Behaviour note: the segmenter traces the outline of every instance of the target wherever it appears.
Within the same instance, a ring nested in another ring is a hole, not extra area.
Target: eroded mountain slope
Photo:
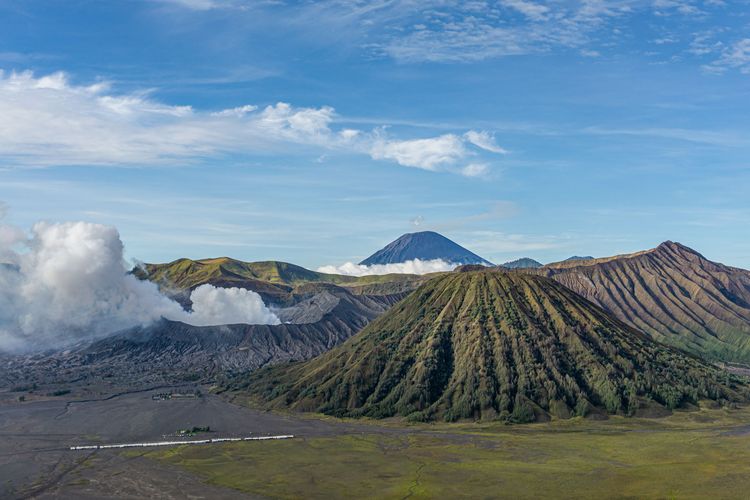
[[[750,272],[710,261],[697,252],[679,243],[665,242],[654,249],[633,254],[583,261],[566,261],[528,272],[538,272],[555,280],[609,311],[626,323],[647,333],[658,340],[710,359],[750,363]]]

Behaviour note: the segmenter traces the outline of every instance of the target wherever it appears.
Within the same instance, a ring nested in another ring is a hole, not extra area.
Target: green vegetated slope
[[[276,406],[343,416],[391,417],[404,416],[416,420],[498,419],[522,422],[597,412],[632,414],[640,409],[661,406],[671,408],[705,399],[732,401],[746,398],[746,387],[737,379],[694,358],[660,344],[614,318],[600,308],[556,282],[543,277],[494,269],[471,270],[456,272],[430,280],[344,344],[308,362],[276,367],[251,374],[235,382],[232,388],[247,391]]]
[[[657,340],[686,350],[707,359],[750,363],[750,271],[731,267],[710,261],[697,252],[678,243],[666,242],[654,249],[633,254],[583,261],[567,261],[548,265],[541,269],[527,271],[548,276],[607,310],[629,325],[647,333]]]

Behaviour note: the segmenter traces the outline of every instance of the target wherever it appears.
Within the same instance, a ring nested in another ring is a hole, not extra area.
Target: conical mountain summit
[[[400,263],[415,259],[426,260],[440,259],[453,264],[480,264],[489,266],[493,264],[438,233],[430,231],[405,234],[364,260],[359,263],[365,265]]]

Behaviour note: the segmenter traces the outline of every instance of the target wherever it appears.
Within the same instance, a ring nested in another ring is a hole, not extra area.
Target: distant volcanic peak
[[[366,259],[360,262],[360,265],[371,265],[401,263],[416,259],[423,260],[432,260],[439,259],[452,264],[480,264],[489,266],[493,264],[438,233],[431,231],[422,231],[424,232],[408,233],[403,235]]]
[[[520,258],[515,260],[507,262],[500,266],[511,269],[519,269],[538,268],[544,266],[539,262],[530,258]]]
[[[567,261],[579,261],[592,260],[595,258],[592,256],[576,256],[574,255],[564,260]]]
[[[340,416],[367,416],[376,418],[403,416],[418,420],[499,419],[521,422],[585,414],[591,411],[628,414],[655,401],[669,408],[704,398],[719,400],[745,398],[745,388],[719,370],[650,340],[647,336],[628,327],[567,288],[544,277],[494,268],[446,275],[430,280],[346,343],[307,363],[277,368],[251,376],[237,385],[279,406],[290,406],[301,411],[317,411]]]

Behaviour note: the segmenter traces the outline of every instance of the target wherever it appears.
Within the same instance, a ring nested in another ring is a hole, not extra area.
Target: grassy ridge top
[[[703,399],[722,401],[745,399],[747,392],[741,381],[686,355],[658,343],[612,317],[598,307],[563,286],[547,278],[514,272],[469,269],[432,279],[344,344],[306,363],[277,367],[252,374],[234,384],[234,389],[247,390],[275,406],[345,416],[393,417],[402,416],[417,420],[498,419],[522,422],[585,414],[593,411],[632,415],[642,409],[660,407],[673,408]]]
[[[422,276],[403,274],[376,275],[357,277],[316,272],[293,264],[277,261],[245,262],[226,257],[195,260],[185,258],[163,264],[145,264],[133,271],[140,279],[148,279],[165,287],[183,290],[192,289],[205,283],[220,284],[226,286],[249,284],[256,282],[263,282],[286,287],[294,287],[308,283],[328,283],[351,287],[389,283],[410,282],[417,282],[428,279]]]

